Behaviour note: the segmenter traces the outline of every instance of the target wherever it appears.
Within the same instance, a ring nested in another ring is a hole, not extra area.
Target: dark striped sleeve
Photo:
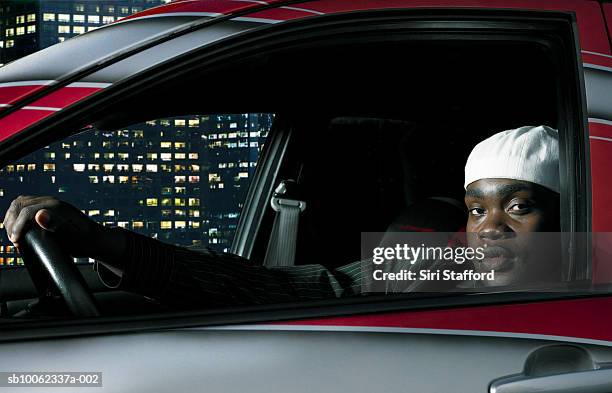
[[[263,304],[323,299],[353,295],[359,293],[361,274],[360,262],[356,262],[332,272],[321,265],[307,265],[269,269],[236,255],[216,252],[210,249],[195,251],[167,244],[126,230],[126,251],[121,289],[151,297],[172,308],[209,308],[227,306]]]

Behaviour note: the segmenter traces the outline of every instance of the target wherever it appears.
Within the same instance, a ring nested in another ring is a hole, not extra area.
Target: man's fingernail
[[[36,214],[36,221],[45,229],[49,229],[49,226],[51,222],[51,217],[49,216],[49,212],[45,210],[42,210],[37,213]]]

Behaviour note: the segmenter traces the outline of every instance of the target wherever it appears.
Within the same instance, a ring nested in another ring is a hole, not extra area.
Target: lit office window
[[[176,126],[184,126],[186,125],[186,121],[183,119],[175,119],[174,124]]]
[[[199,126],[199,122],[201,122],[197,119],[191,119],[190,121],[189,119],[188,125],[189,123],[189,127],[195,127]]]
[[[200,201],[199,198],[189,198],[188,201],[188,205],[191,207],[199,206],[200,205]]]
[[[34,25],[28,25],[27,28],[27,34],[32,34],[36,32],[36,26]]]
[[[21,24],[25,23],[25,15],[21,15],[16,17],[16,24]]]
[[[12,28],[10,29],[6,29],[5,33],[6,37],[9,37],[14,36],[14,29]]]
[[[115,7],[111,5],[105,7],[107,12],[112,13],[116,12],[115,11]]]
[[[99,182],[98,176],[89,176],[89,182],[93,184],[98,184]]]
[[[198,159],[199,155],[198,153],[189,153],[189,159]]]
[[[163,142],[160,142],[160,147],[163,148],[171,148],[172,144],[172,142],[168,142],[167,141]]]
[[[200,228],[200,222],[196,221],[189,221],[189,227],[195,229]]]
[[[147,153],[147,159],[150,160],[156,160],[158,158],[158,154],[156,153]]]
[[[90,31],[92,31],[98,29],[98,27],[90,26],[87,28],[88,33]]]
[[[61,34],[69,34],[70,32],[70,26],[65,25],[62,25],[58,26],[58,33]]]
[[[0,41],[0,48],[4,48],[4,41]]]
[[[124,6],[122,7],[120,7],[120,13],[124,14],[128,14],[129,12],[129,8]]]
[[[186,221],[175,221],[175,228],[180,229],[184,229],[186,226]]]
[[[141,164],[132,164],[132,168],[133,172],[142,172],[143,168],[143,165]]]
[[[64,42],[66,38],[64,37],[58,37],[58,42],[60,43]]]
[[[55,171],[55,164],[51,163],[47,163],[43,165],[43,170],[44,172],[51,171]]]
[[[44,13],[43,16],[43,21],[55,21],[55,14],[53,13]]]
[[[79,14],[74,14],[73,17],[73,22],[78,23],[84,23],[85,21],[85,15]]]
[[[70,22],[70,15],[68,14],[58,14],[58,22]]]
[[[88,216],[92,217],[100,215],[100,210],[89,210],[88,212]]]
[[[73,26],[73,33],[76,34],[81,34],[85,33],[85,27],[83,26]]]
[[[178,184],[183,183],[185,183],[186,179],[186,176],[174,176],[174,182]]]
[[[85,169],[85,164],[73,164],[73,170],[77,172],[83,172]]]
[[[75,4],[75,11],[78,12],[83,12],[85,11],[85,7],[84,4]]]
[[[186,154],[184,153],[175,153],[175,159],[184,159],[186,158]]]
[[[25,27],[17,27],[16,30],[16,35],[24,35],[25,33]]]
[[[158,199],[156,198],[147,198],[146,201],[146,205],[150,207],[154,207],[158,206]]]
[[[115,210],[111,210],[113,209],[109,210],[108,210],[104,212],[104,216],[107,217],[114,217],[115,215]]]
[[[149,172],[154,172],[154,173],[158,171],[158,166],[155,164],[147,164],[146,167],[146,171]]]
[[[172,157],[171,153],[161,153],[160,156],[162,161],[170,161],[172,160],[171,156]]]
[[[102,18],[102,22],[103,24],[107,24],[115,22],[115,17],[113,16],[103,16]]]
[[[144,223],[141,221],[134,221],[132,224],[132,228],[135,229],[140,229],[144,228]]]
[[[170,221],[161,221],[160,224],[160,228],[163,229],[171,229],[172,227],[172,222]]]
[[[88,15],[88,21],[89,23],[93,23],[97,24],[100,23],[100,17],[96,15]]]
[[[28,23],[33,22],[37,21],[36,20],[36,14],[28,14],[27,17],[27,21]]]

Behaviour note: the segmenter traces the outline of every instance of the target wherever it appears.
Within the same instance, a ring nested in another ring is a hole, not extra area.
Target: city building
[[[169,2],[171,0],[1,0],[0,5],[0,64],[4,64],[91,30],[116,21],[129,15],[143,10]]]
[[[220,251],[227,251],[233,238],[247,190],[254,173],[259,154],[274,119],[273,114],[233,114],[227,115],[184,116],[153,120],[119,130],[103,131],[91,128],[31,154],[0,170],[0,211],[5,212],[11,201],[19,195],[51,195],[74,205],[94,220],[108,226],[120,226],[169,243],[195,248],[210,247]],[[22,262],[3,231],[0,235],[0,266],[14,266]]]

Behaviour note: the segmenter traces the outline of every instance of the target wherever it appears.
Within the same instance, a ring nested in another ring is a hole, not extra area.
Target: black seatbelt
[[[277,187],[271,199],[271,207],[276,211],[272,230],[267,249],[264,261],[264,266],[269,267],[293,266],[295,262],[295,256],[299,218],[300,213],[304,211],[306,207],[306,203],[295,198],[290,191],[295,189],[295,182],[292,180],[283,180]]]

